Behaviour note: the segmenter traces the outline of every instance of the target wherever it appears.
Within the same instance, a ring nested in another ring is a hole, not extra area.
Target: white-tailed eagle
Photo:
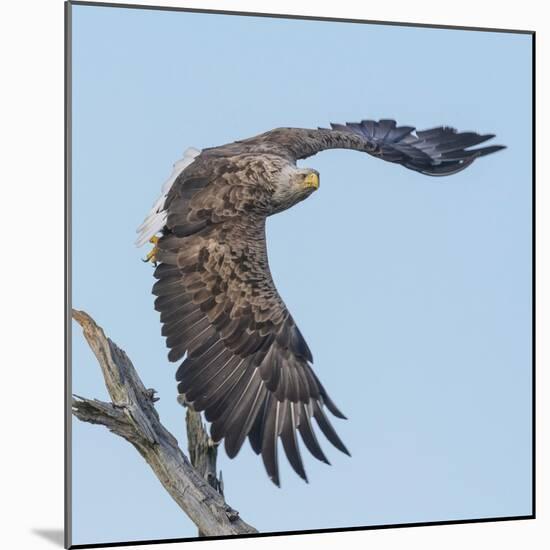
[[[312,368],[312,353],[275,287],[269,268],[265,234],[266,218],[303,200],[319,187],[319,174],[315,170],[297,167],[296,162],[327,149],[340,148],[357,150],[430,176],[444,176],[460,172],[478,158],[502,149],[499,145],[471,148],[495,136],[440,127],[420,132],[409,126],[397,126],[394,120],[366,121],[360,123],[332,124],[330,129],[278,128],[248,139],[202,150],[188,149],[163,188],[161,196],[140,228],[137,244],[156,243],[148,258],[156,263],[153,291],[171,361],[181,361],[176,376],[181,399],[197,411],[202,411],[211,425],[211,438],[217,443],[223,439],[228,457],[236,456],[247,437],[255,453],[261,455],[269,477],[279,486],[277,443],[280,438],[288,460],[298,475],[307,480],[299,449],[297,434],[314,457],[328,463],[315,434],[313,421],[332,444],[344,453],[349,453],[327,418],[325,408],[338,418],[345,418],[331,399]]]

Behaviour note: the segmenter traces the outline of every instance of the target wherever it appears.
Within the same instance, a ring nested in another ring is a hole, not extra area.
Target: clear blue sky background
[[[268,245],[274,280],[312,349],[317,373],[349,420],[333,422],[353,455],[351,459],[324,442],[332,467],[305,457],[310,484],[303,483],[282,460],[282,489],[275,488],[247,444],[234,461],[219,453],[227,499],[248,521],[263,532],[530,514],[531,438],[531,245],[531,82],[530,36],[520,35],[76,6],[73,10],[73,306],[89,311],[133,360],[147,386],[158,389],[160,417],[185,449],[184,410],[176,402],[175,365],[169,363],[151,293],[152,267],[139,261],[147,250],[134,248],[135,230],[158,195],[160,186],[185,148],[215,146],[280,126],[313,127],[365,118],[393,118],[421,129],[443,124],[495,134],[509,149],[481,160],[462,173],[446,178],[430,178],[352,151],[327,151],[302,163],[321,171],[321,189],[305,202],[268,220]],[[168,496],[136,450],[104,429],[73,421],[73,505],[74,544],[194,536],[197,531]],[[99,367],[75,326],[73,340],[73,392],[84,396],[107,399]]]

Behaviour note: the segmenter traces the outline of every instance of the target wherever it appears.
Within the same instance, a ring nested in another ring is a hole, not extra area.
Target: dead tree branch
[[[211,445],[207,450],[211,453],[199,472],[194,468],[179,447],[176,439],[161,423],[154,405],[154,390],[146,389],[126,353],[107,337],[102,330],[89,315],[82,311],[73,310],[73,317],[81,326],[85,337],[99,363],[112,402],[108,403],[97,400],[74,396],[72,404],[73,414],[82,421],[104,425],[112,432],[130,442],[144,458],[167,491],[198,528],[201,535],[210,536],[251,534],[258,532],[240,518],[238,512],[226,503],[221,492],[215,470],[216,448]],[[196,436],[193,445],[209,445],[198,414],[190,413],[196,415],[192,420],[195,424],[193,429]],[[197,422],[199,422],[203,438],[200,438]]]
[[[186,420],[189,456],[192,465],[203,478],[219,493],[223,496],[223,484],[220,470],[219,479],[216,473],[217,453],[217,446],[211,439],[203,424],[200,414],[187,406]],[[198,537],[205,536],[203,532],[199,529]]]

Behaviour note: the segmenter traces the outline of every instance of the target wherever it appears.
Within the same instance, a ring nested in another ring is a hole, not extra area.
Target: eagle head
[[[279,172],[275,182],[272,200],[275,209],[272,213],[280,212],[291,207],[306,198],[319,188],[320,182],[319,172],[310,168],[297,168],[294,166],[287,166]]]

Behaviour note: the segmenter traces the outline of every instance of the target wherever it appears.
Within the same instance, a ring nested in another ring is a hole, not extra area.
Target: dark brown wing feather
[[[167,199],[167,229],[158,244],[159,250],[153,293],[157,296],[154,307],[161,313],[162,333],[167,339],[170,361],[183,360],[177,371],[178,390],[186,402],[205,415],[211,423],[211,436],[215,442],[224,439],[227,456],[235,457],[247,436],[255,453],[261,455],[270,478],[279,486],[277,442],[281,438],[286,456],[294,469],[303,479],[307,479],[297,440],[298,432],[306,446],[317,459],[327,462],[312,428],[313,417],[321,430],[336,447],[349,454],[323,412],[325,406],[338,417],[345,418],[331,400],[311,368],[312,355],[303,337],[275,288],[268,266],[265,237],[265,186],[249,186],[263,169],[253,158],[237,156],[233,158],[205,159],[208,169],[201,165],[202,159],[176,181]]]
[[[495,136],[491,134],[479,134],[475,132],[459,132],[453,128],[443,126],[417,132],[413,126],[397,126],[395,120],[383,119],[379,121],[364,120],[359,123],[331,124],[331,128],[306,129],[298,128],[277,128],[254,137],[226,146],[227,150],[240,148],[260,152],[273,152],[294,160],[306,158],[324,150],[337,148],[357,150],[368,153],[376,157],[431,176],[442,176],[454,174],[468,167],[475,159],[498,151],[505,148],[501,144],[471,149]]]

